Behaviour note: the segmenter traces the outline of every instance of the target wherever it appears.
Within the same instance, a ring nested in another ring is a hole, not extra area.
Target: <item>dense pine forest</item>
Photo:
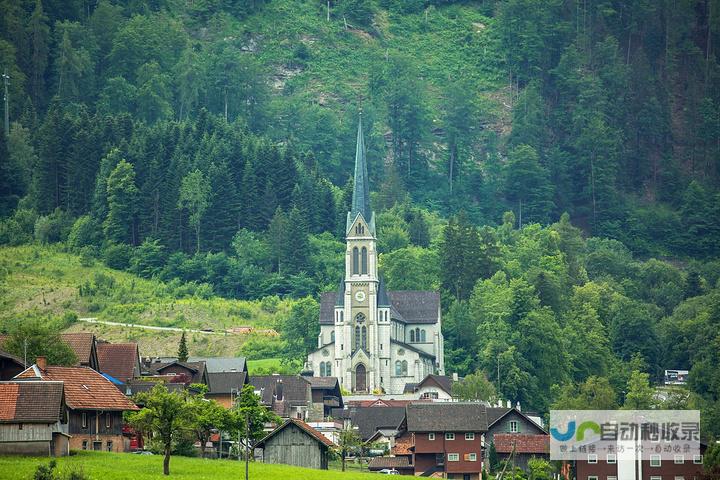
[[[360,110],[366,135],[373,208],[377,213],[381,271],[391,289],[440,289],[448,370],[465,376],[481,370],[500,395],[544,412],[552,405],[609,408],[620,405],[702,408],[705,432],[720,436],[720,53],[720,0],[477,0],[194,0],[112,1],[104,0],[0,0],[0,67],[8,76],[9,131],[0,137],[0,244],[53,244],[81,259],[180,286],[177,295],[255,300],[275,297],[301,299],[278,324],[282,339],[265,342],[268,354],[300,359],[317,343],[317,294],[336,286],[343,273],[345,215],[349,208],[355,136]],[[670,368],[691,369],[689,391],[672,392],[660,403],[649,388]],[[11,330],[19,311],[3,312],[4,330]]]

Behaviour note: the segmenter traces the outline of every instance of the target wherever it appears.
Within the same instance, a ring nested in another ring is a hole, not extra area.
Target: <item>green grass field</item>
[[[0,325],[5,320],[21,317],[30,313],[59,315],[69,311],[74,312],[80,317],[93,317],[99,320],[131,324],[194,329],[213,328],[217,333],[233,327],[248,326],[262,329],[273,328],[279,318],[287,313],[292,301],[280,300],[272,302],[232,300],[217,297],[203,298],[184,292],[182,286],[172,285],[153,279],[143,279],[132,274],[107,268],[101,262],[83,263],[80,257],[63,251],[60,246],[27,245],[18,247],[0,247]],[[91,331],[100,338],[113,342],[139,342],[142,356],[156,356],[171,355],[176,352],[180,333],[171,331],[156,331],[130,327],[101,325],[78,322],[69,331]],[[191,355],[204,356],[240,356],[242,344],[255,335],[238,334],[216,335],[188,333],[188,345]]]
[[[81,469],[91,480],[146,480],[166,478],[177,479],[209,480],[244,479],[244,463],[227,460],[214,460],[180,457],[173,457],[170,464],[171,476],[167,477],[162,476],[162,456],[144,456],[128,454],[118,454],[99,452],[79,452],[75,455],[58,459],[58,468],[67,471],[72,468]],[[348,472],[314,470],[280,465],[269,465],[252,462],[250,466],[250,479],[257,480],[344,480],[368,479],[371,473],[354,471]],[[28,457],[0,457],[0,480],[31,480],[36,466],[42,463],[48,463],[49,459]]]

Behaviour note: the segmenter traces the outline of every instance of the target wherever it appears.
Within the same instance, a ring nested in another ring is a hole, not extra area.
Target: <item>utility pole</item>
[[[10,136],[9,135],[9,100],[8,85],[10,77],[8,76],[6,68],[2,76],[4,85],[4,132],[6,137]]]
[[[246,427],[245,450],[245,480],[249,480],[249,444],[250,438],[249,440],[250,430],[250,413],[248,410],[246,413]]]

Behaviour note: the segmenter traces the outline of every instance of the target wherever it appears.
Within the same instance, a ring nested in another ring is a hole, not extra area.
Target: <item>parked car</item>
[[[394,469],[383,469],[379,471],[380,474],[393,475],[399,475],[399,471],[393,468]]]

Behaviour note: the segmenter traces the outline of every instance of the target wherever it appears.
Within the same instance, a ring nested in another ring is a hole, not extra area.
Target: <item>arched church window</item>
[[[352,273],[354,274],[358,274],[359,272],[359,251],[357,247],[353,247],[352,260]]]
[[[362,325],[361,330],[361,348],[367,350],[367,327]]]
[[[420,330],[421,329],[417,328],[415,330],[415,337],[417,342],[420,342]]]
[[[325,367],[325,362],[320,362],[320,376],[322,377],[326,376]]]
[[[355,333],[354,346],[355,346],[354,350],[357,350],[360,346],[360,334],[361,336],[360,330],[360,326],[356,326],[355,329]]]
[[[397,376],[401,376],[402,374],[402,364],[400,360],[397,360],[395,363],[395,375]]]
[[[411,343],[415,342],[415,334],[414,330],[411,330],[410,333],[410,341]]]
[[[332,369],[331,362],[327,361],[329,362],[326,362],[326,376],[332,376]]]
[[[426,340],[426,332],[424,329],[420,331],[420,340],[421,342],[425,342]]]
[[[403,360],[402,363],[402,374],[403,376],[407,376],[408,374],[408,362],[405,360]]]
[[[356,323],[362,323],[364,322],[366,317],[365,316],[363,313],[358,313],[355,318]]]
[[[368,272],[368,258],[367,249],[366,247],[362,247],[361,256],[361,273],[363,274],[367,274]]]
[[[334,330],[330,332],[330,339],[331,343],[334,343],[335,341],[335,332]]]

